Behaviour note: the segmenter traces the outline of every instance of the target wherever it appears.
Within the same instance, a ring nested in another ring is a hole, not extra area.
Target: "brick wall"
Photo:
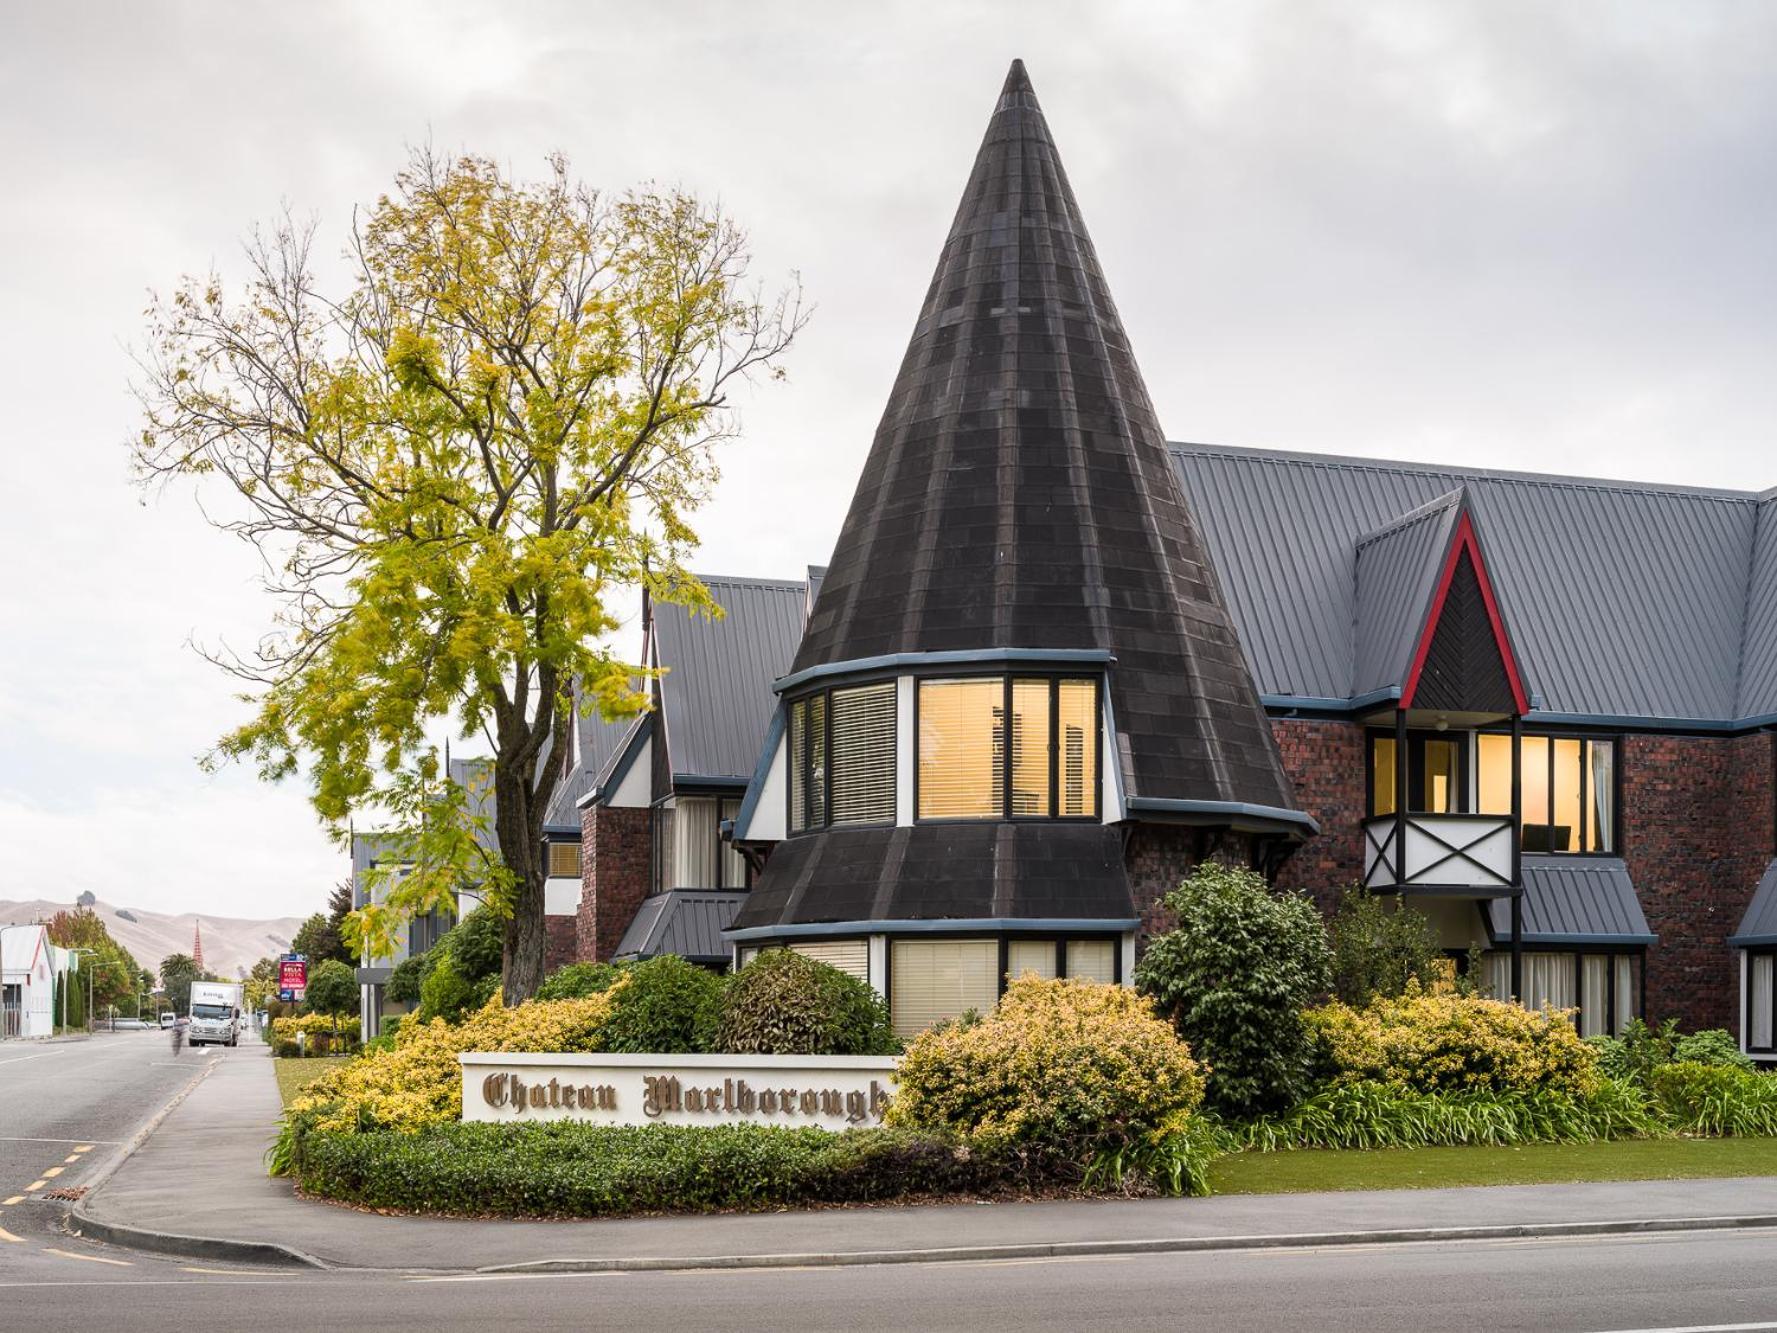
[[[559,914],[545,916],[545,973],[577,960],[578,950],[578,915]]]
[[[575,957],[580,961],[609,961],[649,887],[651,811],[645,808],[614,808],[595,803],[582,811],[582,890],[576,928]]]
[[[1650,1021],[1675,1016],[1685,1028],[1722,1027],[1738,1031],[1738,958],[1727,944],[1773,851],[1772,737],[1761,734],[1734,738],[1630,735],[1623,742],[1623,851],[1651,931],[1660,938],[1648,953],[1647,1002]]]
[[[1125,865],[1136,909],[1142,923],[1138,935],[1138,951],[1149,937],[1172,928],[1173,923],[1160,901],[1177,886],[1204,860],[1219,860],[1238,867],[1251,865],[1252,848],[1248,836],[1186,826],[1140,824],[1133,827],[1125,853]]]
[[[1362,824],[1367,808],[1366,789],[1365,727],[1355,722],[1273,719],[1272,728],[1286,772],[1294,785],[1298,809],[1317,819],[1322,832],[1291,854],[1276,879],[1279,888],[1309,892],[1326,914],[1334,911],[1339,891],[1362,880]]]

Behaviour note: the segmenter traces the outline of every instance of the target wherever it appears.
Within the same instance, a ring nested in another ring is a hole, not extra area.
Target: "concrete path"
[[[219,1063],[124,1165],[74,1212],[73,1227],[86,1235],[204,1258],[312,1262],[331,1267],[451,1271],[533,1268],[578,1269],[829,1263],[1316,1244],[1683,1228],[1710,1219],[1736,1219],[1736,1225],[1777,1225],[1777,1177],[1125,1201],[1074,1201],[889,1207],[585,1221],[524,1222],[381,1216],[297,1198],[288,1183],[266,1177],[262,1159],[281,1111],[271,1060],[256,1055]]]

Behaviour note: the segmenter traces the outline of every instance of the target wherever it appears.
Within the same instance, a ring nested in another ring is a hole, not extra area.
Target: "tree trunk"
[[[541,806],[531,781],[535,760],[495,760],[495,828],[502,860],[515,876],[511,915],[506,924],[503,952],[502,991],[505,1004],[514,1006],[532,998],[543,980],[545,961],[545,882],[547,869],[543,854]],[[553,793],[553,782],[544,782],[544,802]]]

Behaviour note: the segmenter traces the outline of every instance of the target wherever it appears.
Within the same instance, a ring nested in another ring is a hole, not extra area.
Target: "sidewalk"
[[[583,1221],[519,1222],[381,1216],[297,1198],[287,1182],[266,1177],[262,1158],[281,1110],[271,1060],[256,1046],[231,1051],[112,1177],[75,1210],[71,1224],[86,1235],[199,1257],[400,1270],[573,1269],[811,1264],[1372,1242],[1692,1227],[1723,1224],[1777,1226],[1777,1178],[1636,1182],[1153,1200],[965,1204]]]

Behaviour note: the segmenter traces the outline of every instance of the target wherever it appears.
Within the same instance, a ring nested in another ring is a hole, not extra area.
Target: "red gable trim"
[[[1528,697],[1520,676],[1514,652],[1510,643],[1469,513],[1465,510],[1461,514],[1403,690],[1400,708],[1411,708],[1421,676],[1462,552],[1467,550],[1475,571],[1495,641],[1505,668],[1517,714],[1521,717],[1529,712]]]

